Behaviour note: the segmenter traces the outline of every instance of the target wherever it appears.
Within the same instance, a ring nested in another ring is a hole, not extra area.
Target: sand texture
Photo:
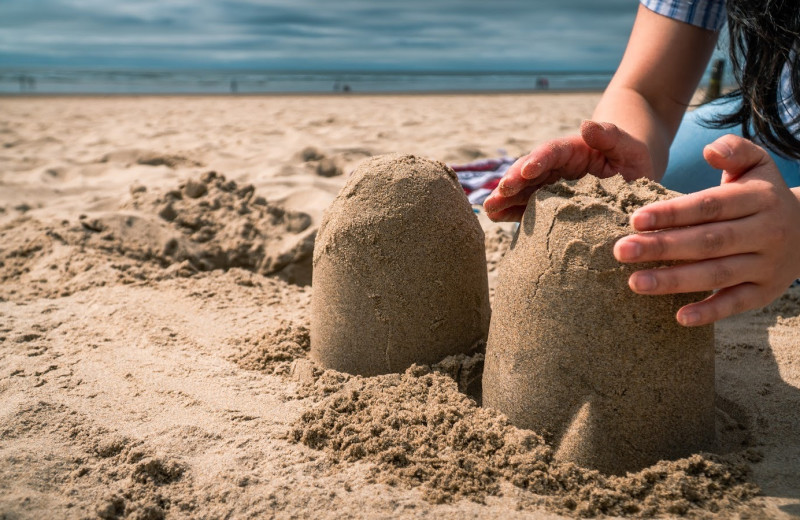
[[[630,185],[619,175],[605,179],[588,176],[576,181],[563,181],[540,190],[527,206],[518,235],[501,265],[488,344],[484,385],[484,404],[504,412],[515,425],[547,434],[556,448],[555,459],[616,474],[637,470],[663,459],[674,459],[714,447],[714,354],[713,327],[685,328],[676,323],[675,314],[680,307],[707,294],[644,296],[633,293],[626,284],[630,274],[643,266],[619,264],[611,254],[615,241],[633,231],[628,222],[630,214],[641,206],[670,196],[660,185],[642,180]]]
[[[408,155],[385,155],[366,160],[355,169],[343,189],[325,213],[314,248],[314,292],[312,298],[311,336],[311,356],[324,367],[366,376],[403,371],[414,363],[433,363],[451,355],[474,352],[487,335],[490,315],[488,284],[483,231],[453,171],[442,163]]]
[[[786,520],[800,516],[800,289],[792,289],[770,307],[720,322],[715,329],[717,449],[616,477],[557,461],[540,433],[515,427],[504,414],[479,405],[483,355],[461,356],[397,373],[365,378],[320,368],[309,360],[313,287],[306,284],[309,239],[357,164],[371,156],[398,152],[456,162],[496,155],[500,147],[516,156],[551,137],[575,130],[599,99],[597,94],[552,95],[368,96],[0,98],[0,519],[426,518],[560,519],[591,516]],[[510,226],[493,224],[478,214],[485,236],[490,296],[497,280],[497,266],[511,242]]]

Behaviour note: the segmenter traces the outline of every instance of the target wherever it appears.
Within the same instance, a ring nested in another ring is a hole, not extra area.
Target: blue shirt
[[[718,31],[724,26],[727,16],[725,5],[725,0],[640,0],[641,4],[658,14],[705,29]],[[800,108],[792,96],[790,68],[788,62],[782,72],[780,82],[779,94],[781,98],[780,107],[780,116],[786,128],[796,135],[800,135]]]

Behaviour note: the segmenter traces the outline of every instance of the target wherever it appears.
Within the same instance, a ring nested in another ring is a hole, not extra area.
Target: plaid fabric
[[[480,205],[497,186],[501,178],[516,159],[509,157],[504,157],[500,158],[481,160],[461,165],[449,165],[457,174],[460,183],[466,193],[471,204]]]
[[[643,5],[652,11],[667,17],[709,30],[718,31],[725,25],[726,17],[725,0],[640,0]]]

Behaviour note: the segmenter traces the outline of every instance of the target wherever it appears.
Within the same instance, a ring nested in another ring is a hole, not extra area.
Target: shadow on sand
[[[752,457],[753,479],[761,488],[764,495],[782,499],[778,509],[788,514],[800,516],[800,365],[800,288],[793,288],[765,311],[755,311],[718,323],[716,330],[716,383],[718,418],[717,422],[719,450],[724,453],[751,448]]]

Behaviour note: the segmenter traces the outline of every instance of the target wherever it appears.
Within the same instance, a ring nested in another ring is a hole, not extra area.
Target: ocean
[[[582,90],[603,90],[614,72],[399,72],[259,71],[207,70],[203,71],[36,69],[0,69],[0,94],[183,94],[330,93],[337,92],[380,93],[524,91],[545,90],[569,91]]]

